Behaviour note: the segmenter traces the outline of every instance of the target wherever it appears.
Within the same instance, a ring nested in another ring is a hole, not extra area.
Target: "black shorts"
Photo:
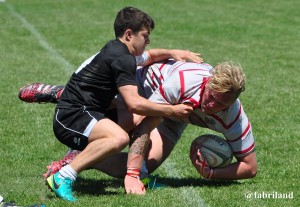
[[[83,106],[82,108],[68,109],[56,109],[55,114],[53,120],[53,130],[55,135],[60,142],[64,144],[73,149],[82,150],[87,146],[88,142],[88,137],[92,129],[96,123],[100,120],[104,118],[108,118],[117,123],[117,110],[115,109],[108,110],[105,114],[97,111],[87,110]]]

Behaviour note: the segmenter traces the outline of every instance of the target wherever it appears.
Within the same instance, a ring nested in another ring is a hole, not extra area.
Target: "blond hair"
[[[241,66],[242,65],[229,61],[231,62],[225,62],[217,64],[211,71],[212,76],[211,77],[207,84],[209,88],[221,93],[235,93],[237,98],[245,89],[245,75]]]

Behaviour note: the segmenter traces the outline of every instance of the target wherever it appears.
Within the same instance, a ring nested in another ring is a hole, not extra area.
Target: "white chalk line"
[[[180,188],[180,194],[184,201],[185,205],[185,206],[202,207],[209,207],[209,205],[205,203],[203,199],[200,197],[199,192],[191,188]],[[176,169],[170,158],[169,158],[160,166],[163,167],[168,176],[173,177],[180,177],[180,174]]]
[[[44,48],[46,51],[50,53],[52,58],[60,63],[63,67],[66,73],[70,74],[70,73],[74,71],[75,67],[75,66],[70,63],[65,59],[49,44],[48,43],[36,29],[33,25],[28,22],[25,17],[24,17],[16,11],[14,7],[10,4],[7,4],[7,7],[11,15],[15,17],[20,20],[25,28],[31,32],[31,33],[36,39],[40,46]]]

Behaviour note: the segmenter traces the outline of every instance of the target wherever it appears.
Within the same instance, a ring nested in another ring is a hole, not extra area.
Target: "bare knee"
[[[89,142],[92,142],[98,140],[103,140],[100,142],[105,143],[105,146],[109,148],[111,152],[118,152],[120,151],[127,146],[129,142],[129,138],[128,134],[115,123],[108,119],[103,119],[99,121],[98,121],[93,128],[89,136]]]
[[[129,143],[129,137],[127,133],[123,133],[118,135],[117,135],[112,139],[113,151],[118,152],[122,151]]]

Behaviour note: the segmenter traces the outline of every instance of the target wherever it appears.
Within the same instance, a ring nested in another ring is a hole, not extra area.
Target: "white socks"
[[[71,179],[73,181],[75,181],[77,177],[77,173],[69,164],[65,166],[59,170],[59,175],[57,175],[61,178],[67,178],[67,177]]]

